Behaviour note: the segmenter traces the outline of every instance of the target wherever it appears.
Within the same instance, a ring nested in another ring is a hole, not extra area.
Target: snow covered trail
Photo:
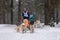
[[[58,27],[52,27],[46,26],[43,28],[37,28],[33,31],[36,31],[33,33],[28,32],[23,34],[24,33],[17,33],[15,30],[15,26],[17,25],[4,24],[0,24],[0,40],[60,40],[60,28]],[[57,25],[56,24],[56,26],[57,26]]]

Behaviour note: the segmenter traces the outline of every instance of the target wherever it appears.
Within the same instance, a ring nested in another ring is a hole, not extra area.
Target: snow
[[[0,24],[0,40],[60,40],[60,24],[56,25],[54,26],[56,27],[45,26],[42,28],[35,28],[34,33],[30,33],[30,31],[29,31],[26,33],[20,33],[22,32],[17,33],[15,29],[16,25],[6,24]]]

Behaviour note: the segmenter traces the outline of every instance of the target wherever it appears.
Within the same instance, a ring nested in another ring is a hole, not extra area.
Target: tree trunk
[[[18,21],[20,25],[21,22],[21,0],[19,0],[18,3],[19,3],[18,6]]]
[[[56,24],[58,24],[58,8],[56,11]]]
[[[46,0],[45,3],[45,25],[48,25],[50,22],[51,18],[55,19],[54,14],[54,8],[55,2],[54,4],[55,0]]]
[[[5,13],[3,11],[3,24],[5,24]]]
[[[11,24],[13,24],[13,0],[11,0]]]

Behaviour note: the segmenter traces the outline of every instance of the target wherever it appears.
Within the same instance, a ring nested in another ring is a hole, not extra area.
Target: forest
[[[17,20],[20,20],[21,23],[21,14],[23,10],[23,8],[27,8],[27,10],[31,11],[32,10],[36,15],[36,20],[41,20],[39,21],[46,23],[44,24],[48,25],[48,22],[49,24],[52,17],[54,21],[58,24],[59,21],[60,23],[60,17],[59,19],[60,15],[60,11],[59,13],[60,9],[60,0],[0,0],[0,24],[16,24]]]

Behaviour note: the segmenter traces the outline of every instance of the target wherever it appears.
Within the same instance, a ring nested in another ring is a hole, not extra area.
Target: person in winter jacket
[[[34,32],[34,28],[33,24],[34,24],[35,17],[34,13],[31,12],[30,15],[30,28],[31,32]]]
[[[29,13],[25,8],[22,14],[23,19],[28,19],[29,21],[30,14]]]
[[[30,15],[30,19],[29,17],[30,21],[30,24],[33,25],[34,23],[35,18],[35,14],[31,12]]]

